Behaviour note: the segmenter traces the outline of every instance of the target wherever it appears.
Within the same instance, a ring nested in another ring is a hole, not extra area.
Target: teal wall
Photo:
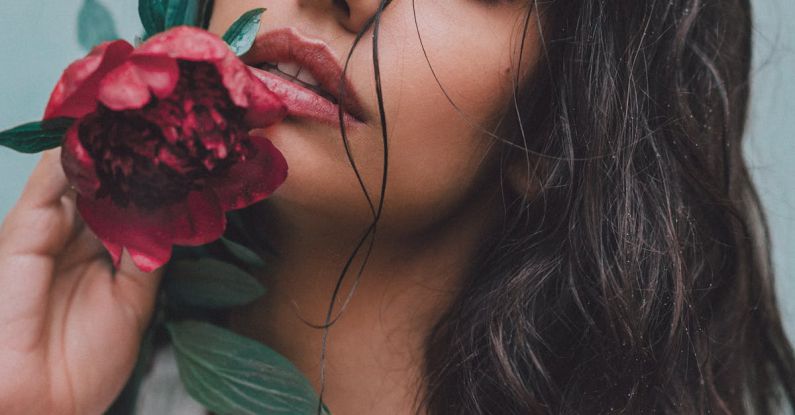
[[[754,175],[767,208],[775,243],[775,262],[777,267],[781,301],[790,332],[795,336],[795,229],[795,141],[791,136],[795,126],[795,0],[760,0],[755,2],[757,9],[756,57],[754,79],[754,97],[747,147]],[[65,65],[84,54],[76,40],[75,29],[80,0],[2,0],[0,22],[0,129],[40,118],[50,91]],[[36,156],[24,156],[0,149],[0,217],[8,210],[20,192],[26,177],[36,160]],[[104,0],[116,17],[119,34],[129,40],[139,32],[136,14],[137,0]]]
[[[76,29],[77,14],[82,0],[0,0],[0,130],[26,122],[40,119],[51,91],[63,70],[69,63],[85,54],[77,42]],[[0,148],[0,216],[4,216],[21,191],[28,174],[37,160],[37,156],[23,155]],[[129,40],[138,33],[137,0],[102,0],[114,11],[120,35]]]
[[[752,1],[756,9],[755,51],[752,100],[749,130],[745,149],[749,159],[752,173],[766,209],[772,233],[774,262],[777,272],[779,296],[785,321],[791,338],[795,341],[795,134],[795,33],[795,0],[759,0]]]

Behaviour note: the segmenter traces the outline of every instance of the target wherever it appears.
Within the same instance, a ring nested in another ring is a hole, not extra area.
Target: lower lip
[[[267,71],[254,67],[250,67],[254,75],[264,83],[275,94],[283,101],[288,108],[288,115],[317,121],[325,124],[339,126],[339,106],[309,89]],[[346,128],[355,128],[365,125],[345,111],[342,118]]]

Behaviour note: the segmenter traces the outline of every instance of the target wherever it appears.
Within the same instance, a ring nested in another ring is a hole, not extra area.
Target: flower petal
[[[287,163],[283,155],[272,143],[268,138],[253,136],[251,138],[257,149],[255,157],[239,163],[232,167],[224,179],[215,179],[210,185],[220,200],[224,211],[240,209],[264,199],[274,192],[286,179],[288,171]]]
[[[213,192],[206,191],[202,192],[193,192],[189,194],[183,206],[172,211],[169,218],[173,231],[175,244],[190,246],[202,245],[219,239],[222,235],[226,226],[226,219],[222,205]]]
[[[138,60],[148,57],[158,57],[167,56],[174,59],[193,61],[214,62],[226,88],[235,104],[241,107],[254,109],[250,120],[258,122],[255,128],[268,126],[282,119],[287,114],[287,108],[276,95],[269,90],[264,84],[253,76],[247,66],[240,60],[223,40],[216,35],[200,29],[185,26],[175,28],[154,36],[136,50],[133,54],[133,59]]]
[[[248,67],[234,55],[230,53],[222,59],[217,60],[215,63],[217,69],[222,78],[223,83],[229,94],[233,102],[240,107],[248,108],[251,104],[250,100],[252,88],[258,84],[264,86],[262,82],[254,79]],[[272,95],[274,94],[265,88],[265,94]]]
[[[44,114],[44,119],[63,117],[80,118],[96,109],[96,99],[100,82],[105,75],[123,62],[133,52],[133,46],[122,40],[103,43],[93,49],[89,55],[69,65],[54,88]]]
[[[199,245],[211,242],[221,237],[226,224],[225,217],[218,202],[211,192],[191,192],[184,203],[179,203],[150,212],[143,212],[134,207],[123,208],[116,205],[108,198],[94,199],[78,195],[77,205],[82,218],[108,249],[112,256],[120,255],[119,246],[127,249],[139,269],[149,272],[165,264],[170,258],[173,244]]]
[[[111,109],[117,111],[135,109],[139,109],[146,105],[151,99],[151,94],[148,85],[140,75],[135,64],[131,61],[127,61],[106,75],[99,85],[98,96],[98,100]]]
[[[180,74],[179,67],[176,60],[168,57],[145,56],[132,59],[138,73],[139,78],[145,82],[151,91],[159,98],[165,98],[173,92],[178,82]]]
[[[280,121],[287,115],[287,107],[278,96],[274,93],[260,80],[250,70],[238,57],[231,53],[220,60],[216,61],[215,65],[232,100],[237,106],[248,109],[247,122],[251,123],[251,128],[262,128]]]
[[[89,227],[103,243],[116,261],[120,251],[119,247],[136,250],[139,258],[144,255],[148,257],[148,261],[141,261],[146,269],[141,268],[142,271],[151,271],[150,266],[155,262],[163,259],[165,253],[167,253],[164,264],[170,255],[171,245],[170,240],[163,230],[157,228],[157,222],[166,220],[162,212],[157,212],[152,216],[144,216],[135,209],[124,209],[113,204],[108,198],[96,199],[79,195],[77,199],[78,212]],[[163,225],[168,227],[168,221]]]
[[[134,56],[150,55],[159,56],[166,56],[176,59],[191,61],[217,61],[234,54],[229,47],[219,36],[195,27],[179,26],[151,37],[134,52]]]
[[[95,164],[93,160],[81,143],[79,139],[78,132],[81,121],[77,120],[68,130],[65,137],[61,154],[61,161],[63,170],[69,181],[76,189],[79,194],[92,198],[100,186],[100,181],[96,175]]]
[[[134,248],[129,248],[127,249],[135,265],[143,272],[151,272],[159,268],[168,262],[172,253],[172,247],[163,245],[155,245],[144,251],[140,251]]]
[[[248,99],[246,122],[250,128],[263,128],[279,122],[287,116],[288,110],[286,104],[261,81],[252,74],[249,75],[251,79],[247,93]]]

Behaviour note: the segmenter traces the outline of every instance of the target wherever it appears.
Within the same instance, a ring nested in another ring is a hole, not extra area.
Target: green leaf
[[[226,236],[232,236],[236,240],[244,241],[247,246],[255,246],[271,256],[278,257],[281,255],[261,233],[252,226],[251,219],[252,213],[250,208],[227,212],[227,225]]]
[[[167,275],[164,281],[169,300],[177,304],[216,309],[248,304],[265,294],[265,288],[252,276],[234,265],[211,258],[202,258],[197,260],[187,260],[177,261],[170,265]]]
[[[79,12],[78,19],[78,42],[83,48],[88,50],[105,41],[119,39],[113,17],[105,6],[97,0],[85,0]]]
[[[201,22],[199,22],[200,17],[199,15],[200,7],[199,0],[167,0],[167,4],[165,10],[165,30],[169,29],[176,26],[186,25],[191,26],[199,26]]]
[[[146,33],[144,39],[149,37],[157,33],[162,32],[165,28],[165,7],[164,0],[139,0],[138,9],[140,18]]]
[[[200,12],[198,23],[199,21],[199,26],[203,29],[208,30],[212,13],[213,6],[214,0],[203,0],[202,3],[202,9]]]
[[[250,49],[254,42],[261,24],[261,16],[267,10],[264,8],[257,8],[247,12],[235,21],[224,35],[223,39],[238,56],[245,54]]]
[[[172,261],[175,261],[185,259],[190,259],[195,260],[203,257],[212,256],[212,255],[208,250],[209,245],[193,246],[184,246],[174,245],[172,252]]]
[[[208,323],[194,321],[166,322],[167,329],[171,337],[181,379],[190,395],[208,409],[220,415],[266,414],[315,415],[318,402],[316,394],[303,374],[287,359],[261,343]]]
[[[245,264],[254,268],[264,268],[265,264],[262,258],[257,253],[242,245],[227,238],[221,238],[221,242],[230,254]]]
[[[7,147],[20,152],[29,154],[36,153],[49,149],[61,146],[65,133],[75,120],[71,118],[58,118],[46,121],[31,122],[0,133],[0,145]]]

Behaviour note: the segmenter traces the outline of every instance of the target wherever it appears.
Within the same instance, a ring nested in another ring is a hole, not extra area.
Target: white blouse
[[[177,366],[172,347],[170,345],[157,351],[151,371],[146,375],[142,382],[138,397],[136,413],[140,415],[206,415],[207,411],[188,394],[179,378]]]

